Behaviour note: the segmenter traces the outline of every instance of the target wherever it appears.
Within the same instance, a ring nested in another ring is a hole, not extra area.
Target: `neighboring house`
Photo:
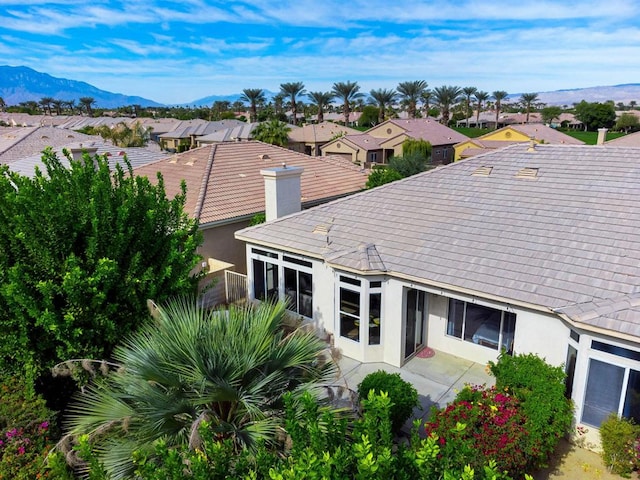
[[[435,169],[334,202],[237,232],[236,238],[245,242],[251,298],[291,298],[291,308],[319,330],[330,333],[342,354],[362,362],[383,362],[398,368],[427,346],[482,364],[496,360],[500,352],[537,354],[553,365],[566,365],[568,394],[575,401],[577,422],[596,428],[612,412],[640,420],[640,215],[637,198],[640,187],[640,149],[597,146],[539,145],[514,145]]]
[[[469,138],[441,124],[436,120],[430,117],[425,119],[390,119],[376,126],[357,136],[348,135],[328,143],[321,148],[322,155],[341,155],[345,157],[351,156],[351,160],[355,163],[367,166],[371,163],[386,163],[391,156],[402,156],[402,144],[407,139],[424,140],[429,142],[432,146],[431,162],[435,165],[441,165],[451,163],[454,159],[454,145]]]
[[[555,129],[542,124],[519,124],[505,127],[488,133],[479,137],[466,140],[454,146],[456,160],[473,156],[516,143],[530,142],[532,140],[536,143],[553,144],[582,145],[584,142],[561,132]]]
[[[220,130],[213,133],[196,138],[196,142],[198,147],[209,144],[226,142],[247,141],[252,140],[252,132],[259,123],[260,122],[246,123],[243,122],[242,125],[235,126],[231,128]]]
[[[455,126],[459,127],[463,126],[468,127],[496,129],[511,125],[526,125],[526,113],[500,113],[496,123],[496,111],[488,110],[481,113],[478,120],[476,112],[468,118],[457,121]],[[583,127],[583,123],[576,119],[573,114],[564,112],[549,126],[555,127],[561,126],[565,128],[577,129]],[[529,116],[529,124],[542,124],[542,114],[535,112],[531,112]]]
[[[204,236],[204,242],[199,252],[212,269],[220,266],[244,273],[246,269],[244,244],[234,239],[235,231],[248,226],[255,215],[265,211],[265,180],[261,173],[263,169],[285,164],[303,167],[301,198],[302,207],[306,208],[361,191],[364,187],[367,179],[367,172],[341,159],[330,157],[312,157],[283,148],[255,141],[213,144],[194,149],[136,169],[134,173],[155,179],[157,172],[162,173],[167,193],[171,197],[180,192],[180,184],[184,179],[187,187],[186,212],[198,220]]]
[[[158,136],[162,149],[174,152],[180,152],[188,150],[197,146],[197,138],[223,130],[243,125],[245,122],[233,119],[229,120],[211,121],[211,122],[199,119],[181,122],[176,129],[162,134]]]
[[[62,147],[74,143],[82,142],[86,143],[98,141],[102,141],[101,137],[92,136],[79,133],[71,130],[53,127],[22,127],[18,128],[4,127],[0,127],[0,164],[12,164],[17,161],[26,157],[37,156],[47,147]]]
[[[357,130],[331,122],[326,121],[319,124],[307,124],[299,128],[293,129],[289,134],[289,141],[288,148],[292,150],[312,156],[321,156],[320,147],[337,138],[346,135],[357,135],[361,133]]]

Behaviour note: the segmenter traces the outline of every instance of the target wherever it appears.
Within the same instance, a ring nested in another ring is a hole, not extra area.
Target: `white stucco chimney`
[[[598,131],[597,141],[597,145],[602,145],[605,143],[606,137],[608,130],[607,128],[599,128]]]
[[[269,221],[301,210],[301,175],[304,170],[302,167],[291,167],[284,164],[280,167],[276,167],[263,169],[259,172],[263,175],[265,182],[265,204],[266,220]]]
[[[82,159],[85,152],[92,158],[96,155],[98,148],[96,147],[85,147],[81,146],[79,147],[73,147],[69,149],[71,154],[72,158],[77,161]]]

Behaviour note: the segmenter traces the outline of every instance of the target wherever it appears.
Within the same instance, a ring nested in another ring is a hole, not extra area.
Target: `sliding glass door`
[[[414,289],[406,289],[405,333],[404,354],[405,359],[414,354],[421,347],[425,345],[426,311],[426,292]]]

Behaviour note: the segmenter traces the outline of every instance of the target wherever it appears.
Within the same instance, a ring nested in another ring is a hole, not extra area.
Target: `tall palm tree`
[[[76,106],[75,104],[75,100],[69,100],[67,101],[63,101],[63,105],[65,106],[65,109],[68,109],[70,114],[73,115]]]
[[[287,146],[289,141],[288,134],[291,130],[287,124],[278,120],[279,119],[275,118],[266,122],[262,122],[254,128],[251,134],[253,139],[274,145],[285,147]]]
[[[39,105],[42,106],[44,114],[47,115],[47,112],[50,116],[51,114],[51,104],[54,98],[50,97],[42,97],[39,102]]]
[[[426,89],[428,85],[426,81],[422,80],[418,80],[414,81],[410,81],[400,82],[398,85],[397,90],[403,101],[407,105],[408,113],[410,118],[416,118],[417,107],[417,103],[420,99],[422,94]]]
[[[289,83],[285,83],[280,85],[282,95],[290,98],[291,108],[293,116],[293,124],[297,126],[297,110],[296,97],[299,95],[305,95],[304,82],[291,82]]]
[[[52,107],[55,108],[56,114],[57,116],[61,115],[62,111],[62,107],[63,101],[58,99],[53,99],[51,103]]]
[[[78,99],[82,109],[83,107],[87,114],[90,118],[93,114],[92,107],[95,103],[95,99],[92,97],[82,97]]]
[[[6,107],[6,105],[5,101],[1,96],[0,99],[0,111],[4,111]]]
[[[423,108],[425,113],[425,117],[429,117],[429,112],[431,104],[431,100],[433,99],[434,94],[432,90],[430,89],[425,89],[421,95],[421,100],[423,103]]]
[[[495,129],[498,129],[499,116],[501,111],[502,101],[508,97],[508,93],[506,91],[502,91],[498,90],[493,92],[492,95],[495,101],[496,117],[495,125]]]
[[[345,82],[335,82],[332,87],[332,92],[337,97],[341,99],[343,103],[343,107],[344,123],[348,127],[350,111],[350,104],[364,95],[359,92],[360,87],[357,82],[347,81]]]
[[[265,95],[263,89],[255,88],[249,88],[247,89],[243,89],[243,93],[240,97],[240,100],[243,102],[249,103],[250,107],[250,122],[256,122],[257,118],[257,108],[258,104],[265,102]]]
[[[382,123],[385,118],[385,112],[386,108],[392,105],[395,101],[399,93],[392,89],[378,89],[376,90],[371,90],[370,95],[377,105],[379,110],[378,123]]]
[[[330,104],[335,95],[331,92],[323,92],[318,91],[307,93],[307,96],[310,100],[312,104],[316,106],[318,111],[317,118],[317,123],[322,123],[324,120],[324,110],[326,106]]]
[[[539,98],[537,93],[523,93],[520,98],[519,102],[522,104],[525,109],[526,113],[526,123],[529,123],[529,118],[532,106]]]
[[[465,87],[461,89],[465,99],[465,106],[466,126],[469,127],[469,120],[471,117],[471,110],[470,112],[471,104],[471,98],[477,91],[477,87]]]
[[[130,452],[141,451],[152,454],[154,441],[161,439],[170,447],[197,445],[199,425],[206,420],[217,439],[230,439],[240,448],[253,448],[261,441],[274,445],[284,417],[283,396],[292,391],[295,398],[306,390],[318,394],[318,383],[328,381],[335,371],[334,364],[320,356],[327,345],[312,332],[300,329],[288,334],[282,332],[286,309],[285,303],[263,303],[258,306],[232,306],[227,310],[203,310],[195,301],[176,300],[159,310],[156,321],[142,328],[114,352],[114,360],[123,368],[108,375],[105,382],[88,387],[71,409],[71,434],[91,434],[100,460],[113,479],[128,478],[134,468]]]
[[[482,107],[484,102],[488,100],[490,96],[488,92],[481,91],[477,91],[474,96],[477,102],[476,126],[476,128],[479,128],[479,118]]]
[[[441,111],[442,123],[448,127],[450,117],[450,109],[453,104],[457,103],[462,92],[461,88],[457,86],[449,86],[445,85],[440,87],[436,87],[434,90],[434,99]]]

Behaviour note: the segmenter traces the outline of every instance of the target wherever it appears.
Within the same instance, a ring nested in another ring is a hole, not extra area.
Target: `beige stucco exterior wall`
[[[405,130],[398,126],[392,123],[387,121],[380,124],[374,127],[366,132],[372,136],[378,138],[391,138],[396,136],[402,134]]]
[[[250,220],[247,220],[220,226],[211,227],[202,229],[203,235],[203,243],[197,252],[203,256],[205,260],[212,258],[230,263],[235,265],[235,271],[242,273],[246,273],[246,259],[245,244],[235,239],[233,234],[237,231],[249,225]]]

